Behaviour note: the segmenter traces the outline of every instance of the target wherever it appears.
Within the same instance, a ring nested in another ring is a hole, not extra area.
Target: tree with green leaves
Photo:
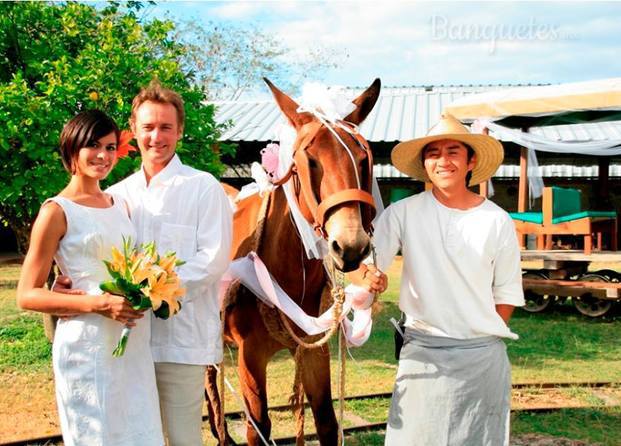
[[[182,65],[188,48],[174,40],[175,26],[171,21],[154,20],[142,21],[136,13],[143,5],[137,1],[122,6],[113,2],[103,9],[81,3],[0,2],[0,122],[3,130],[0,135],[0,220],[16,234],[20,250],[26,249],[31,224],[43,200],[58,193],[68,181],[57,150],[59,135],[64,124],[80,110],[98,108],[112,116],[122,128],[127,126],[133,96],[155,76],[164,85],[180,93],[186,104],[186,121],[183,141],[177,151],[186,163],[218,175],[225,169],[219,157],[223,154],[232,154],[232,147],[217,142],[223,128],[214,121],[214,106],[206,104],[206,90],[193,84],[192,73]],[[141,160],[134,155],[121,160],[107,180],[110,185],[137,169]]]
[[[213,100],[238,100],[242,94],[251,90],[259,90],[266,91],[262,78],[267,77],[285,90],[293,92],[307,79],[318,79],[325,70],[337,66],[339,51],[310,43],[304,52],[296,52],[274,34],[264,31],[256,25],[248,24],[221,24],[209,23],[203,24],[194,20],[178,25],[176,33],[176,40],[182,43],[187,50],[183,56],[182,61],[187,70],[192,72],[197,83],[205,87],[209,98]]]

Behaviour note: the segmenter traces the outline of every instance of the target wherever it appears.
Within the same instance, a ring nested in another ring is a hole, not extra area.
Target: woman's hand
[[[99,296],[94,296],[96,300],[93,312],[117,321],[129,327],[133,327],[136,325],[134,321],[143,317],[143,312],[134,310],[126,299],[120,296],[105,293]]]

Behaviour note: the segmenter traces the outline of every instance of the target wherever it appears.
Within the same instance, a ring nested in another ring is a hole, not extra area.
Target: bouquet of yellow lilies
[[[174,252],[169,252],[162,256],[157,253],[155,242],[143,243],[138,249],[135,248],[131,238],[123,239],[123,251],[112,247],[112,261],[104,261],[112,280],[101,283],[100,288],[105,292],[125,297],[136,311],[152,308],[155,316],[164,319],[175,314],[182,308],[178,299],[185,295],[185,289],[181,287],[181,282],[174,268],[185,263],[177,258]],[[113,352],[113,356],[117,357],[124,354],[131,328],[125,326],[116,348]]]

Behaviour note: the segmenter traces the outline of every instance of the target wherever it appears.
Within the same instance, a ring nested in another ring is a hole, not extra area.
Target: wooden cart
[[[594,252],[586,255],[582,250],[523,250],[521,254],[524,272],[523,280],[526,302],[525,310],[531,312],[538,312],[545,311],[556,302],[562,302],[569,299],[580,313],[590,317],[600,317],[608,313],[616,302],[621,301],[621,274],[613,269],[600,269],[594,272],[589,267],[595,264],[606,264],[621,267],[621,252]]]
[[[596,248],[602,249],[601,233],[609,234],[608,248],[617,249],[616,217],[603,222],[596,221],[597,227],[592,226],[593,221],[583,219],[573,224],[552,225],[549,221],[534,225],[518,222],[516,228],[523,248],[525,233],[538,236],[539,248],[552,248],[552,236],[560,234],[574,234],[584,238],[584,249],[579,251],[559,250],[522,250],[523,281],[527,302],[525,309],[532,312],[543,311],[556,301],[563,301],[569,298],[578,310],[587,316],[596,317],[605,315],[620,298],[621,278],[621,252],[591,250],[592,239],[597,242]],[[560,85],[525,87],[470,95],[457,100],[445,107],[445,111],[465,123],[472,123],[479,120],[479,126],[492,122],[527,133],[531,127],[621,120],[621,78]],[[521,146],[517,212],[524,214],[527,210],[529,188],[527,175],[528,167],[527,149]],[[599,178],[598,189],[601,195],[607,195],[608,187],[609,153],[591,153],[598,156]],[[614,268],[594,271],[592,267],[595,262],[606,262]],[[481,185],[480,194],[487,196],[487,185]],[[540,149],[540,140],[533,148]],[[619,146],[611,148],[618,152]]]

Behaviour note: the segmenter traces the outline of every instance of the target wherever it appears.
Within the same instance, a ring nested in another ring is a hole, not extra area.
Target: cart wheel
[[[612,300],[600,299],[589,293],[576,298],[572,298],[575,308],[582,314],[591,317],[600,317],[606,314],[612,308]],[[594,273],[589,273],[581,276],[577,280],[591,282],[612,282],[607,276]]]
[[[621,274],[618,272],[613,270],[607,269],[603,269],[605,270],[599,270],[594,273],[595,274],[600,275],[605,277],[611,282],[615,283],[619,283],[621,280]]]
[[[538,294],[531,290],[525,290],[525,304],[522,308],[526,311],[532,313],[537,313],[542,312],[551,307],[555,300],[555,296]],[[548,276],[544,272],[531,271],[523,274],[522,278],[533,279],[548,279]]]

